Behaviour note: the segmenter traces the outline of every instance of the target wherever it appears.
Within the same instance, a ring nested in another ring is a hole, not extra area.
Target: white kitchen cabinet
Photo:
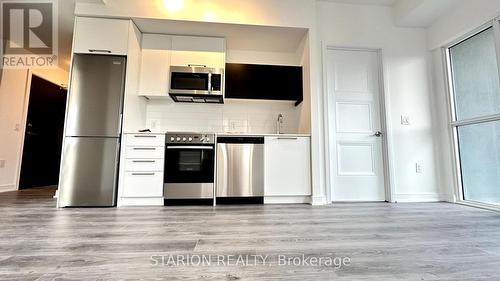
[[[164,157],[164,147],[141,146],[128,146],[125,148],[125,152],[127,159],[163,159]]]
[[[135,172],[128,172],[124,173],[124,190],[122,196],[127,197],[142,198],[161,197],[163,196],[163,172],[143,172],[137,171]],[[162,188],[159,188],[160,185]]]
[[[205,67],[220,68],[224,68],[225,64],[224,63],[224,54],[220,53],[199,52],[187,51],[173,51],[171,58],[171,66],[196,66]]]
[[[282,197],[307,196],[311,196],[310,137],[279,136],[265,137],[265,164],[264,197],[280,196]]]
[[[99,18],[77,17],[75,25],[75,32],[73,46],[73,53],[80,53],[107,54],[114,55],[127,55],[128,46],[129,24],[129,20],[109,19]]]
[[[145,158],[143,159],[126,159],[125,164],[125,170],[128,171],[137,171],[150,172],[152,171],[159,172],[163,171],[164,161],[164,159],[151,159]]]
[[[142,48],[141,63],[140,80],[138,93],[140,96],[144,96],[152,98],[159,97],[167,97],[168,95],[170,75],[171,48],[172,42],[170,35],[152,34],[142,34]]]
[[[172,36],[171,66],[202,66],[218,68],[224,68],[225,64],[225,38],[207,37],[185,36]]]
[[[163,147],[165,143],[165,134],[148,134],[141,133],[137,134],[127,134],[126,141],[127,146],[135,146],[156,147]]]
[[[125,134],[123,145],[120,168],[120,191],[119,206],[140,206],[144,205],[157,206],[163,205],[163,185],[164,163],[165,134],[143,133],[137,134]]]

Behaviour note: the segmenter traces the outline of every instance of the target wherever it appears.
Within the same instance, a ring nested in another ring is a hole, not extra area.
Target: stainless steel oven
[[[170,66],[170,83],[169,94],[175,102],[212,103],[222,103],[223,101],[222,87],[223,83],[223,69],[211,68],[201,66]]]
[[[164,199],[213,199],[214,195],[215,145],[215,135],[211,134],[185,133],[167,133],[166,140],[164,178]]]

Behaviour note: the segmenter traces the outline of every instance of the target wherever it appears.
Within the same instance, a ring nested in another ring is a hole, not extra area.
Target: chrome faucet
[[[282,133],[281,131],[281,127],[283,123],[284,119],[284,115],[281,113],[279,113],[276,126],[277,128],[277,134],[281,134]]]

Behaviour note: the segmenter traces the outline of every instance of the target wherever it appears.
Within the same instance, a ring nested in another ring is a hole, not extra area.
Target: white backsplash
[[[284,114],[284,122],[282,126],[282,132],[287,133],[298,133],[299,109],[294,106],[293,102],[254,100],[226,100],[224,104],[205,104],[175,103],[169,98],[166,99],[153,99],[148,101],[147,108],[147,128],[157,131],[213,132],[250,133],[276,133],[276,123],[279,113]]]

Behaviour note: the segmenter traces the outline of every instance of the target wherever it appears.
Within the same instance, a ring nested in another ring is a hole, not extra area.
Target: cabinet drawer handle
[[[152,135],[134,135],[135,138],[155,138],[158,136]]]
[[[153,160],[134,160],[131,162],[138,163],[154,163],[157,161]]]
[[[132,173],[132,175],[138,176],[142,175],[143,176],[151,176],[156,174],[154,173]]]
[[[156,150],[156,148],[132,148],[135,150]]]
[[[295,137],[279,137],[276,139],[281,140],[296,140],[299,138]]]
[[[89,52],[93,52],[106,53],[111,53],[111,52],[110,50],[100,49],[89,49]]]
[[[196,64],[188,64],[188,67],[202,67],[206,68],[207,66],[208,65]]]

